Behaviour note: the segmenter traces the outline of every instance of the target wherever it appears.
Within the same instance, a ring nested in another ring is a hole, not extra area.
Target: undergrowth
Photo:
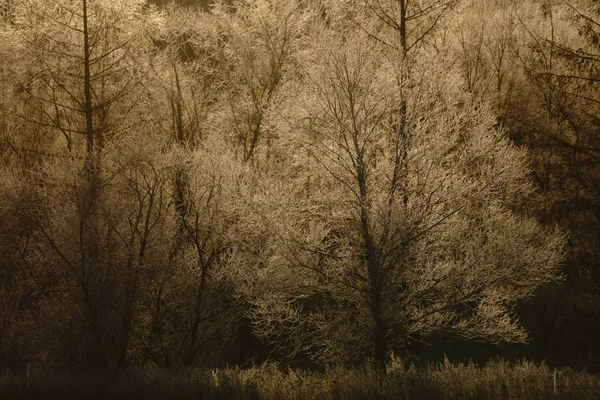
[[[401,359],[394,359],[388,366],[388,373],[383,375],[371,368],[353,369],[334,368],[322,373],[289,369],[285,370],[272,363],[246,369],[235,368],[218,370],[202,370],[198,369],[178,370],[150,369],[145,370],[131,369],[120,375],[103,372],[71,374],[60,373],[51,370],[33,369],[28,381],[24,374],[0,373],[0,399],[132,399],[293,399],[297,400],[314,399],[522,399],[600,399],[600,376],[566,369],[556,371],[544,365],[525,361],[514,363],[498,360],[481,367],[472,364],[453,364],[448,361],[419,368],[405,364]]]

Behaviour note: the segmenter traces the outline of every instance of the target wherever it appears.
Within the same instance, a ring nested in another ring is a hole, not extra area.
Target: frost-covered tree
[[[271,236],[253,278],[247,281],[255,305],[252,315],[256,332],[289,356],[306,356],[322,362],[362,362],[372,357],[382,369],[390,352],[439,332],[474,339],[521,342],[527,339],[512,310],[517,300],[531,296],[538,286],[558,279],[563,256],[564,234],[542,227],[533,219],[517,211],[522,199],[532,192],[525,153],[512,146],[494,126],[494,119],[485,105],[469,103],[450,72],[424,64],[401,91],[398,85],[398,65],[387,61],[370,42],[357,39],[347,44],[330,37],[326,48],[307,61],[305,89],[281,120],[287,131],[290,167],[282,172],[277,185],[266,186],[256,209]],[[409,105],[405,112],[398,112],[405,99]],[[404,123],[404,132],[397,128]]]
[[[312,10],[303,8],[295,1],[288,0],[280,2],[262,0],[260,1],[240,1],[234,14],[230,15],[219,9],[220,17],[227,28],[226,33],[228,40],[226,51],[231,61],[229,79],[229,114],[228,123],[233,145],[244,162],[254,162],[258,154],[268,159],[270,143],[277,135],[269,125],[267,115],[272,109],[277,107],[280,95],[292,95],[283,88],[287,77],[295,72],[295,56],[299,49],[307,22],[313,14]]]
[[[146,337],[143,354],[146,361],[168,366],[219,363],[215,358],[237,333],[235,325],[239,319],[239,310],[235,310],[232,287],[227,278],[228,269],[227,256],[230,246],[226,222],[234,210],[228,202],[228,193],[233,187],[225,173],[230,154],[226,136],[222,134],[222,111],[227,85],[224,79],[228,65],[223,54],[225,46],[218,18],[202,11],[169,7],[164,10],[153,39],[158,48],[149,56],[151,68],[146,85],[146,94],[155,105],[156,119],[162,140],[170,144],[173,157],[170,177],[172,189],[170,200],[177,218],[168,259],[163,271],[153,284],[145,301],[149,312],[144,328]]]
[[[598,263],[599,214],[600,194],[598,183],[599,176],[600,144],[598,140],[600,49],[600,10],[596,1],[526,2],[512,13],[518,18],[514,55],[518,55],[513,70],[520,79],[512,97],[511,112],[504,115],[502,119],[512,137],[529,148],[535,179],[540,196],[529,206],[545,220],[553,221],[571,232],[568,257],[565,269],[567,278],[565,284],[558,288],[545,291],[535,302],[530,318],[538,340],[534,343],[541,354],[553,354],[557,357],[579,357],[592,361],[599,350],[592,338],[597,336],[600,328],[598,308],[600,277]],[[573,332],[580,332],[575,340]]]
[[[17,76],[14,91],[18,96],[14,101],[22,107],[12,106],[12,114],[42,127],[47,135],[60,134],[69,152],[81,153],[81,146],[90,154],[102,146],[107,135],[115,134],[117,130],[125,128],[125,118],[132,109],[131,95],[137,82],[136,72],[140,65],[135,62],[135,51],[142,51],[149,43],[149,38],[143,34],[147,20],[144,9],[145,2],[137,0],[124,1],[64,0],[49,2],[30,0],[15,5],[13,13],[17,22],[12,29],[9,42],[19,54],[7,68],[14,69]]]

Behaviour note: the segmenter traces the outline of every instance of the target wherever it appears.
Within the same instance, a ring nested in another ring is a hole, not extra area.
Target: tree
[[[57,151],[54,140],[48,141],[56,165],[44,157],[29,172],[37,178],[24,180],[34,194],[41,191],[40,184],[56,197],[38,196],[39,204],[19,209],[19,216],[32,228],[32,247],[22,257],[28,268],[39,267],[40,271],[27,271],[32,277],[57,276],[51,287],[45,287],[42,291],[53,290],[57,281],[62,284],[68,304],[63,305],[79,316],[78,305],[83,309],[83,319],[74,318],[74,330],[84,345],[87,361],[93,365],[108,363],[125,364],[140,273],[139,264],[145,262],[146,245],[157,202],[155,196],[161,181],[157,177],[149,189],[148,182],[134,181],[137,202],[123,202],[130,205],[130,237],[118,236],[122,243],[112,235],[119,232],[111,213],[104,208],[110,180],[101,168],[100,155],[108,140],[128,132],[128,122],[143,130],[141,121],[129,118],[133,107],[127,102],[137,83],[136,69],[132,62],[134,49],[142,52],[144,42],[138,33],[146,24],[143,2],[75,1],[39,2],[34,0],[17,4],[15,11],[16,22],[8,39],[19,43],[23,52],[19,62],[8,66],[16,80],[13,87],[17,95],[3,104],[10,108],[5,115],[8,121],[19,119],[40,128],[37,133],[49,135],[60,133],[65,141],[67,153]],[[47,174],[38,170],[41,165],[57,169]],[[108,276],[114,277],[113,273],[124,279],[106,282]],[[105,257],[113,255],[117,261],[110,265]],[[44,253],[48,260],[38,260],[37,251]],[[113,246],[123,251],[117,255],[111,253]],[[120,271],[110,270],[113,265],[125,267]],[[11,137],[6,135],[7,142],[12,149]],[[71,222],[66,225],[56,219]],[[71,291],[75,287],[79,296]]]
[[[514,97],[512,112],[503,119],[509,134],[530,149],[539,196],[529,207],[545,220],[554,222],[571,232],[568,257],[565,270],[568,279],[561,289],[546,291],[533,306],[532,324],[538,331],[540,353],[546,355],[552,353],[557,362],[572,363],[595,357],[598,351],[592,339],[598,331],[597,319],[589,316],[597,314],[595,295],[598,291],[597,243],[598,233],[598,144],[597,139],[598,95],[598,7],[587,1],[565,2],[550,2],[542,1],[518,10],[515,14],[519,22],[519,42],[524,44],[515,47],[522,95]],[[571,339],[573,332],[578,332],[578,340]],[[579,322],[585,320],[585,328]]]
[[[437,0],[415,1],[406,0],[392,1],[378,1],[366,0],[350,4],[344,2],[340,3],[334,0],[326,3],[333,14],[337,14],[341,12],[344,17],[354,22],[359,29],[389,49],[395,49],[403,56],[415,49],[428,40],[431,35],[439,26],[440,20],[460,1],[454,0]]]
[[[228,151],[218,154],[225,146],[214,121],[214,114],[219,114],[226,87],[223,70],[227,68],[217,19],[204,12],[169,8],[163,12],[163,22],[160,35],[154,38],[160,50],[152,55],[153,74],[147,86],[147,94],[157,104],[164,138],[173,148],[173,173],[170,178],[173,189],[171,200],[176,214],[177,229],[173,234],[167,267],[152,289],[152,295],[148,302],[151,320],[145,357],[160,365],[214,365],[220,362],[216,358],[235,334],[239,314],[227,276],[231,267],[226,260],[231,245],[225,222],[231,215],[227,208],[227,192],[230,188],[214,163],[221,162]]]
[[[7,221],[0,229],[0,243],[14,244],[15,250],[5,253],[11,273],[2,276],[2,306],[7,312],[0,328],[16,341],[19,335],[48,345],[31,353],[42,362],[90,366],[172,365],[220,365],[219,357],[235,335],[240,312],[228,274],[228,255],[231,239],[226,232],[232,216],[228,210],[232,185],[223,178],[228,153],[218,134],[210,135],[217,124],[206,116],[215,110],[223,74],[218,73],[218,40],[205,14],[204,21],[190,17],[187,25],[177,18],[182,15],[171,9],[158,16],[152,11],[134,7],[123,12],[124,2],[88,2],[89,46],[79,43],[83,35],[78,23],[82,17],[74,7],[63,9],[66,3],[36,10],[40,14],[49,13],[53,17],[42,26],[23,25],[12,34],[30,33],[41,42],[10,68],[7,80],[17,78],[31,88],[3,103],[13,108],[4,117],[24,116],[29,101],[38,112],[27,121],[47,134],[60,132],[67,141],[67,149],[58,150],[52,142],[53,157],[44,156],[34,165],[21,164],[16,172],[20,179],[4,179],[0,199],[0,211]],[[93,104],[92,130],[88,131],[84,104]],[[31,326],[37,318],[39,329],[23,336],[24,326]],[[15,325],[4,323],[22,310],[27,310]],[[62,33],[56,28],[66,21],[73,26]],[[25,62],[31,62],[32,77],[22,70]],[[3,165],[2,176],[11,176],[10,165]],[[86,101],[86,86],[91,94],[91,103]],[[90,57],[87,63],[84,50],[89,47]],[[190,48],[194,57],[182,57]],[[90,65],[89,82],[84,66]]]
[[[12,38],[18,37],[24,45],[25,57],[21,65],[27,65],[16,90],[30,110],[14,110],[21,118],[61,133],[69,152],[76,151],[80,136],[84,138],[86,152],[90,154],[102,147],[107,131],[114,131],[119,121],[132,108],[127,106],[126,98],[132,93],[135,80],[132,49],[143,46],[140,33],[143,28],[143,1],[135,0],[123,2],[62,0],[50,3],[31,0],[19,4],[15,12],[19,22]]]
[[[231,73],[228,79],[230,83],[229,91],[230,127],[234,145],[244,162],[254,162],[260,149],[265,158],[269,158],[269,144],[275,134],[266,123],[269,111],[276,106],[287,74],[294,73],[294,56],[298,49],[298,43],[307,20],[312,16],[310,10],[304,10],[294,1],[287,0],[283,2],[264,1],[250,2],[243,1],[236,4],[237,9],[235,14],[229,15],[221,11],[220,16],[228,23],[229,35],[227,50],[231,60]]]
[[[251,284],[254,294],[253,322],[257,333],[291,356],[303,355],[324,362],[362,362],[370,356],[382,369],[391,351],[439,332],[495,342],[527,340],[512,311],[517,300],[530,296],[539,285],[558,279],[563,256],[564,234],[543,228],[534,220],[516,211],[523,195],[531,192],[524,153],[511,146],[494,127],[494,120],[485,106],[462,101],[450,74],[422,65],[422,76],[413,79],[401,96],[395,69],[368,42],[356,40],[351,43],[336,42],[337,51],[322,52],[309,62],[307,88],[290,130],[291,167],[285,176],[291,185],[275,187],[259,198],[268,204],[257,207],[273,237]],[[408,98],[404,135],[398,128],[400,115],[397,110]]]

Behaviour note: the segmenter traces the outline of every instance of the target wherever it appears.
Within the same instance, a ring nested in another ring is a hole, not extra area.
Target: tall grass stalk
[[[315,372],[281,368],[273,362],[247,369],[234,368],[218,370],[187,369],[183,370],[149,369],[145,370],[131,369],[122,374],[100,371],[74,374],[36,368],[31,368],[28,386],[27,375],[7,372],[0,373],[0,399],[12,400],[25,399],[270,399],[443,399],[600,399],[600,376],[566,369],[559,370],[556,375],[556,391],[554,387],[554,370],[545,365],[526,361],[512,363],[498,359],[480,367],[472,363],[454,364],[448,361],[419,368],[395,357],[389,364],[386,376],[369,367],[358,369],[332,368],[324,372]]]

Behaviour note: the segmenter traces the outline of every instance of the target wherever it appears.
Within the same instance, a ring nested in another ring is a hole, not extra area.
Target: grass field
[[[322,373],[293,370],[283,371],[274,364],[268,364],[248,369],[204,370],[130,370],[120,375],[105,373],[68,374],[32,369],[29,379],[23,374],[4,373],[0,375],[0,399],[223,399],[466,399],[600,399],[600,375],[566,369],[555,370],[542,365],[526,362],[513,364],[503,361],[493,361],[482,367],[471,364],[453,364],[447,362],[423,368],[409,367],[397,360],[390,363],[388,374],[382,375],[369,368],[353,370],[335,369]]]

